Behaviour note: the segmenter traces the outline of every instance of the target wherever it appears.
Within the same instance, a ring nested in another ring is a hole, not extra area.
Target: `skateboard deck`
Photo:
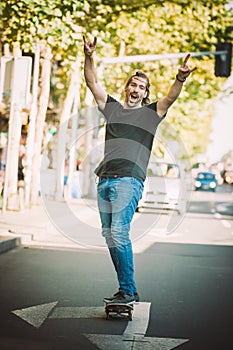
[[[129,320],[132,321],[132,318],[133,304],[118,303],[114,303],[108,302],[110,303],[105,303],[105,306],[106,320],[108,320],[110,316],[117,318],[122,318],[126,316],[128,316]]]

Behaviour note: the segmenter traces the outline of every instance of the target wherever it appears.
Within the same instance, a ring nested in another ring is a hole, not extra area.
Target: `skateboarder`
[[[85,57],[84,74],[87,86],[91,90],[99,109],[105,117],[106,127],[104,157],[95,172],[99,179],[97,190],[98,198],[98,205],[102,227],[102,234],[106,241],[112,261],[116,271],[119,285],[119,290],[111,297],[103,299],[105,302],[124,303],[132,303],[140,300],[137,290],[134,277],[134,266],[132,245],[129,233],[132,219],[142,194],[145,177],[154,137],[158,126],[165,117],[170,106],[175,102],[179,95],[186,79],[197,67],[190,69],[188,62],[191,54],[187,55],[177,73],[175,80],[172,84],[166,96],[155,102],[150,103],[149,97],[150,89],[150,83],[147,75],[139,71],[130,77],[125,86],[125,96],[123,104],[118,101],[108,94],[98,81],[93,57],[97,42],[97,37],[93,41],[88,41],[83,36]]]

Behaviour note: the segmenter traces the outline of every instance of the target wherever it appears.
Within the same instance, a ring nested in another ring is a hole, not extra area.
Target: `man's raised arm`
[[[93,42],[87,41],[86,40],[85,36],[83,36],[84,46],[85,61],[84,62],[84,75],[86,83],[88,87],[91,91],[96,101],[96,102],[101,109],[104,109],[107,99],[107,94],[106,92],[103,88],[98,82],[96,71],[94,63],[93,54],[95,50],[97,41],[97,38],[95,37]]]
[[[178,70],[178,74],[176,75],[176,79],[174,83],[171,86],[168,92],[167,96],[158,101],[157,105],[157,109],[158,115],[162,117],[163,116],[167,113],[168,108],[174,103],[180,94],[183,84],[188,76],[195,70],[196,70],[196,67],[195,67],[191,69],[188,65],[187,63],[189,58],[190,58],[190,54],[188,54],[185,58],[183,63],[179,69]]]

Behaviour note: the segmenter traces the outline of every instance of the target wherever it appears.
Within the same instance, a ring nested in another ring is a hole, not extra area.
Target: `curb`
[[[13,238],[5,236],[7,237],[0,236],[0,254],[6,252],[19,246],[20,244],[21,246],[21,241],[19,237],[18,237]]]

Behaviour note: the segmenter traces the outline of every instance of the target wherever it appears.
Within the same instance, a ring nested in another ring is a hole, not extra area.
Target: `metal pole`
[[[176,59],[183,58],[188,54],[186,53],[177,53],[173,54],[164,54],[144,55],[125,56],[109,58],[104,58],[99,61],[99,65],[117,64],[124,63],[138,62],[153,61],[161,60],[166,59],[172,59],[170,60]],[[212,51],[194,52],[190,52],[191,56],[194,57],[206,56],[215,55],[220,55],[225,56],[228,52],[224,50],[221,51]]]

